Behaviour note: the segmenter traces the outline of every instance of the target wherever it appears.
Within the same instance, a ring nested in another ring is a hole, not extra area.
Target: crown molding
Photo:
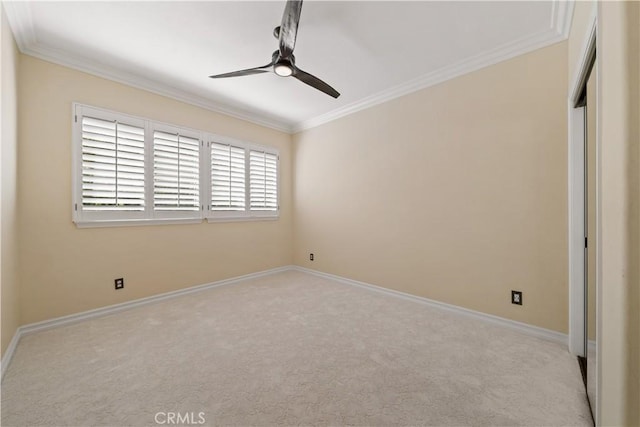
[[[36,35],[32,17],[31,8],[29,2],[9,1],[2,1],[2,5],[6,13],[9,24],[19,49],[23,52],[27,47],[36,43]]]
[[[553,0],[550,26],[548,30],[510,42],[504,45],[390,88],[308,120],[297,123],[293,123],[266,116],[262,113],[248,110],[242,107],[214,101],[208,98],[132,73],[123,71],[109,65],[99,64],[71,54],[44,46],[38,43],[32,17],[30,3],[26,1],[2,1],[4,8],[17,45],[22,53],[50,62],[170,98],[211,111],[229,116],[290,134],[306,130],[371,107],[460,76],[564,40],[568,37],[571,25],[574,7],[574,0]]]
[[[28,1],[2,1],[3,6],[6,10],[8,21],[19,49],[24,54],[123,84],[170,98],[208,110],[287,133],[293,132],[291,123],[267,117],[263,114],[257,114],[240,107],[220,103],[184,90],[175,88],[166,84],[103,64],[99,64],[54,48],[46,47],[38,42],[32,16],[30,4]]]
[[[265,117],[240,108],[222,104],[184,90],[175,88],[165,83],[142,77],[130,72],[125,72],[110,66],[102,64],[97,64],[61,51],[35,44],[20,50],[25,54],[50,62],[113,81],[170,98],[208,110],[287,133],[291,133],[292,129],[291,124]]]
[[[292,131],[295,133],[315,127],[368,108],[446,81],[533,51],[562,41],[567,38],[553,29],[547,31],[519,39],[465,60],[442,68],[409,81],[382,91],[370,96],[296,125]]]
[[[552,5],[551,28],[555,30],[558,34],[563,36],[565,39],[568,38],[572,22],[573,14],[575,6],[575,0],[554,0]]]

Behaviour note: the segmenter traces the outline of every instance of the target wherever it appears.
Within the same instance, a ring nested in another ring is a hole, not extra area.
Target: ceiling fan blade
[[[262,66],[248,69],[246,69],[227,73],[215,75],[208,76],[211,78],[223,78],[232,77],[245,76],[263,73],[271,71],[273,63]]]
[[[296,67],[293,72],[292,76],[296,78],[304,83],[317,89],[334,98],[338,98],[341,94],[329,85],[318,78]]]
[[[283,58],[287,58],[292,55],[295,46],[296,40],[302,5],[302,0],[288,0],[284,11],[282,21],[279,32],[279,46],[280,56]]]

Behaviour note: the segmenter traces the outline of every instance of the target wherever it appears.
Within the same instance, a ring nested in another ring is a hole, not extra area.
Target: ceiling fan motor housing
[[[272,54],[272,59],[271,63],[258,67],[210,76],[209,77],[214,79],[230,77],[245,76],[264,73],[272,71],[279,76],[284,77],[292,76],[303,83],[308,85],[334,98],[338,98],[340,93],[323,81],[309,73],[308,73],[295,66],[295,59],[293,52],[295,45],[303,0],[287,0],[282,20],[282,24],[274,29],[273,34],[279,41],[279,49]]]
[[[293,54],[286,58],[282,58],[279,51],[277,49],[272,56],[272,60],[274,72],[278,75],[282,77],[287,77],[292,75],[295,68],[295,58]]]

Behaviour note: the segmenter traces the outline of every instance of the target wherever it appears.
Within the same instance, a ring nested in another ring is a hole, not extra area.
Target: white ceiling
[[[282,78],[272,73],[243,77],[213,80],[210,75],[267,64],[278,45],[271,31],[280,23],[285,1],[131,2],[116,1],[54,2],[48,1],[4,2],[10,24],[22,52],[218,111],[290,132],[307,128],[456,76],[565,39],[570,25],[573,3],[550,1],[455,2],[397,1],[304,1],[295,53],[297,66],[326,81],[342,94],[336,100],[292,78]]]

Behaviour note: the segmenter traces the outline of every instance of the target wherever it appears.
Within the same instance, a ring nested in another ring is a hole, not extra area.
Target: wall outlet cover
[[[522,293],[521,291],[516,291],[512,290],[511,293],[511,300],[512,304],[521,305],[523,304],[523,300]]]
[[[118,290],[124,288],[124,279],[122,278],[118,278],[114,280],[115,284],[115,289]]]

